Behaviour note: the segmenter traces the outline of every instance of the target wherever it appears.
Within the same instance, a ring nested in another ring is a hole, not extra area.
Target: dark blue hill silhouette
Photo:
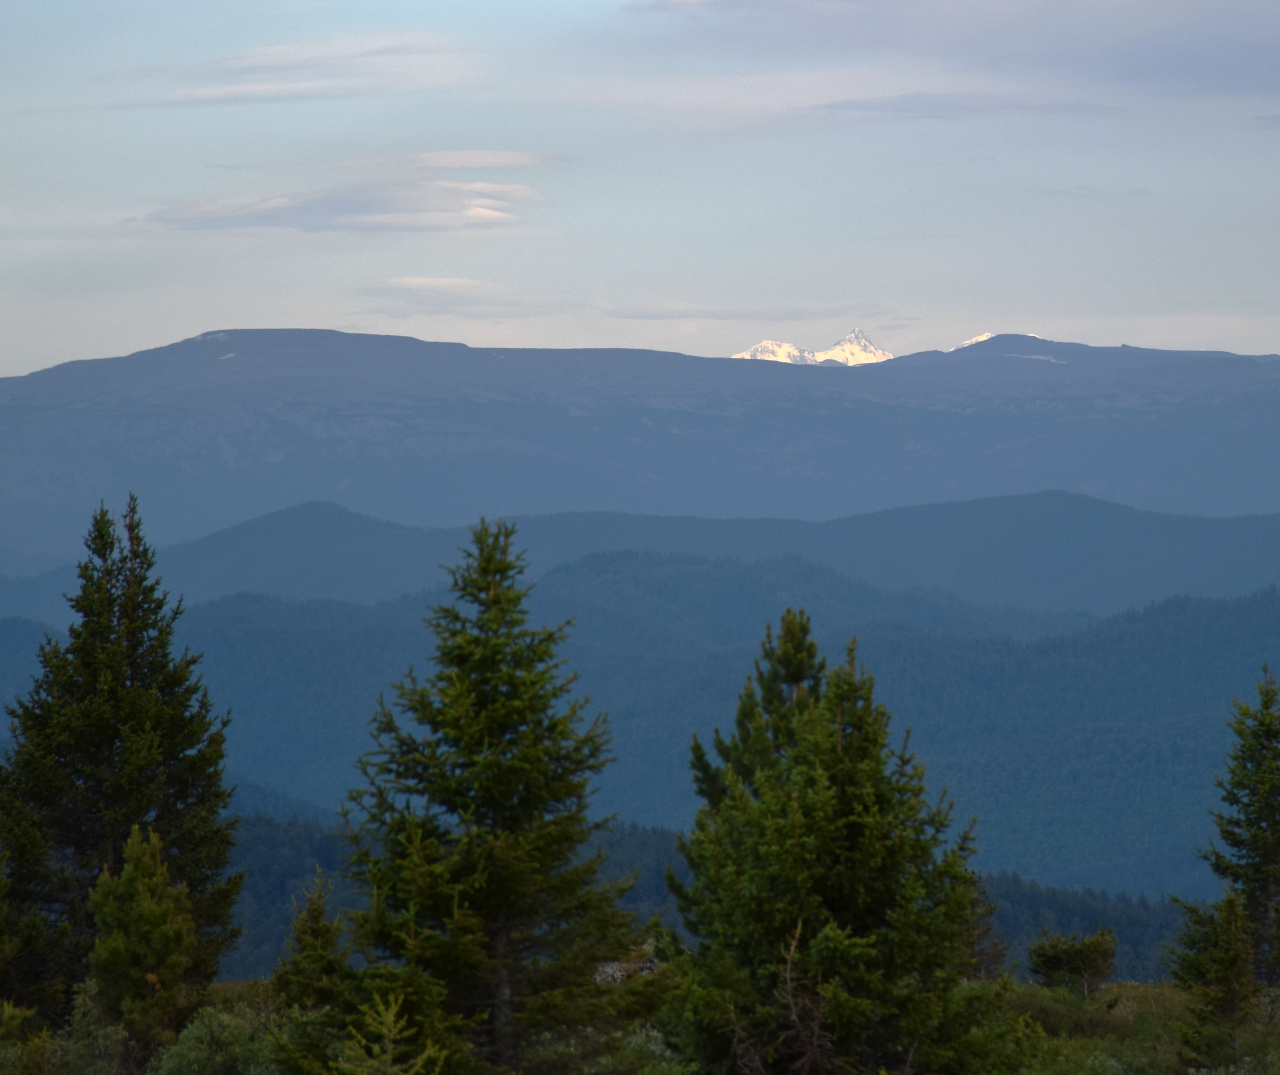
[[[1060,489],[1160,511],[1213,515],[1280,512],[1280,359],[1086,346],[1004,335],[953,353],[928,352],[860,368],[804,367],[643,351],[484,349],[401,338],[303,330],[244,330],[213,333],[121,358],[71,363],[0,382],[0,574],[26,575],[73,559],[87,514],[102,500],[119,505],[130,489],[140,493],[153,538],[166,545],[309,500],[333,501],[364,513],[417,525],[459,526],[483,514],[513,516],[579,511],[716,517],[828,519],[898,506]]]
[[[1175,594],[1232,597],[1280,581],[1280,515],[1208,518],[1145,512],[1073,494],[1050,492],[975,501],[894,509],[823,522],[759,519],[723,520],[596,513],[571,513],[518,519],[520,540],[529,552],[534,575],[594,552],[632,550],[758,560],[794,555],[881,588],[941,590],[974,604],[1111,613]],[[332,504],[308,502],[160,551],[160,568],[170,590],[196,602],[242,592],[370,603],[445,583],[441,564],[454,562],[468,539],[466,527],[426,530],[366,517]],[[61,625],[68,615],[62,595],[76,589],[75,570],[70,565],[33,578],[0,580],[0,616],[24,616]],[[1055,630],[1062,624],[1044,620],[1036,629]]]

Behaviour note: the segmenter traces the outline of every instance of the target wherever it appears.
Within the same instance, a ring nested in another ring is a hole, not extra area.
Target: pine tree
[[[104,869],[89,901],[98,932],[89,961],[97,1001],[106,1017],[125,1026],[137,1066],[140,1070],[159,1047],[173,1042],[185,1018],[195,1007],[196,994],[186,979],[199,947],[186,885],[171,885],[160,839],[154,831],[146,838],[135,825],[124,850],[124,866],[117,876]]]
[[[1259,977],[1270,987],[1280,986],[1280,705],[1280,696],[1274,676],[1264,667],[1256,708],[1236,699],[1230,727],[1236,742],[1227,760],[1227,778],[1216,778],[1224,809],[1212,814],[1223,848],[1211,847],[1202,854],[1218,878],[1238,894],[1251,925],[1255,949],[1254,966]]]
[[[873,680],[859,670],[852,642],[844,665],[828,673],[810,638],[808,617],[787,611],[776,642],[767,634],[755,678],[742,693],[733,737],[716,739],[717,767],[694,742],[692,767],[704,804],[682,849],[693,876],[687,887],[668,877],[689,929],[700,939],[698,951],[684,960],[685,979],[672,1029],[706,1071],[747,1073],[849,1071],[1000,1071],[1020,1066],[1034,1033],[1003,1010],[1001,987],[963,986],[973,967],[978,889],[966,863],[973,849],[968,832],[949,844],[950,806],[926,802],[923,769],[906,749],[889,745],[889,713],[873,700]]]
[[[385,983],[377,992],[401,997],[413,1019],[429,1009],[430,987],[439,986],[446,1027],[468,1045],[476,1064],[535,1072],[546,1036],[608,1021],[607,991],[593,982],[597,963],[627,951],[629,917],[615,905],[624,886],[599,883],[599,858],[582,855],[586,840],[605,824],[588,819],[590,781],[609,760],[604,720],[582,721],[586,701],[569,699],[575,677],[565,673],[557,653],[567,629],[528,627],[523,557],[512,550],[514,526],[481,522],[472,532],[473,546],[451,575],[456,604],[437,607],[427,622],[437,641],[433,674],[423,683],[412,674],[395,687],[396,707],[381,706],[372,723],[377,746],[360,764],[368,786],[353,793],[353,814],[359,818],[351,874],[370,894],[370,908],[355,917],[355,936]],[[571,1072],[574,1062],[559,1055],[548,1069]],[[405,1046],[431,1045],[426,1032]]]
[[[222,783],[226,717],[217,716],[196,672],[198,655],[174,652],[174,626],[182,611],[181,600],[171,606],[154,573],[155,555],[143,538],[136,498],[132,497],[119,526],[104,507],[95,514],[85,542],[88,555],[79,566],[79,590],[69,601],[76,616],[66,644],[47,638],[39,653],[42,672],[28,695],[9,707],[13,743],[0,766],[0,850],[7,852],[10,896],[25,943],[0,982],[0,996],[38,1004],[47,1019],[65,1017],[72,985],[84,979],[95,932],[89,905],[90,894],[103,869],[118,876],[132,827],[138,825],[161,838],[169,874],[188,891],[199,944],[187,976],[195,988],[213,979],[221,954],[235,941],[232,914],[241,879],[224,877],[234,825],[223,816],[231,795]]]

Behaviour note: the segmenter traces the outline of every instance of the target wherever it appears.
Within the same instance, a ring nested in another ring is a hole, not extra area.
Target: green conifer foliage
[[[355,917],[355,936],[386,984],[375,992],[400,997],[410,1018],[421,1019],[434,984],[450,1027],[466,1041],[476,1063],[531,1072],[538,1070],[537,1047],[549,1035],[608,1018],[608,990],[593,982],[597,962],[623,955],[629,944],[628,916],[615,905],[624,887],[599,882],[599,858],[582,856],[583,844],[603,825],[588,818],[590,780],[609,760],[603,717],[583,723],[585,701],[569,699],[574,680],[556,654],[567,628],[533,628],[526,621],[523,556],[513,551],[514,526],[481,522],[451,579],[456,604],[437,607],[427,622],[437,641],[433,674],[422,683],[411,673],[395,688],[396,706],[382,705],[372,724],[377,747],[360,764],[368,786],[353,793],[357,845],[350,872],[370,893],[370,908]],[[561,1056],[555,1070],[573,1070]]]
[[[1238,1057],[1241,1031],[1257,1007],[1263,993],[1254,968],[1255,940],[1244,900],[1239,892],[1230,888],[1210,910],[1180,900],[1186,924],[1170,964],[1173,979],[1191,995],[1190,1020],[1182,1035],[1191,1059],[1201,1064],[1231,1063]]]
[[[0,983],[0,996],[37,1003],[49,1019],[66,1015],[71,986],[84,978],[95,934],[88,899],[101,871],[119,874],[132,827],[141,826],[161,839],[169,874],[189,892],[198,943],[187,977],[193,986],[212,980],[220,957],[238,935],[230,923],[241,878],[225,878],[233,825],[223,816],[231,795],[223,785],[224,717],[217,716],[196,672],[198,655],[174,652],[174,625],[181,613],[181,601],[171,606],[154,573],[155,555],[143,538],[136,498],[131,497],[119,526],[104,507],[95,514],[85,542],[88,555],[79,567],[80,589],[69,601],[76,615],[66,644],[49,639],[39,649],[42,672],[28,695],[9,707],[13,743],[0,766],[0,849],[7,851],[10,896],[25,942]]]
[[[315,881],[306,889],[303,907],[296,913],[285,956],[272,979],[275,993],[285,1005],[316,1009],[341,1007],[349,995],[356,976],[351,966],[340,923],[331,917],[328,906],[333,887],[317,866]]]
[[[125,1026],[138,1059],[145,1062],[160,1046],[173,1042],[185,1018],[195,1007],[196,994],[186,982],[199,947],[186,886],[171,884],[159,836],[153,832],[146,838],[135,825],[125,848],[123,869],[115,876],[104,869],[89,902],[98,932],[90,958],[90,975],[104,1016]]]
[[[1212,814],[1223,848],[1210,847],[1203,855],[1217,876],[1238,893],[1251,924],[1255,947],[1255,970],[1269,987],[1280,986],[1280,704],[1280,696],[1274,676],[1266,668],[1258,688],[1258,706],[1252,707],[1240,699],[1234,702],[1234,718],[1228,723],[1236,743],[1227,760],[1227,776],[1216,779],[1224,809]]]
[[[4,861],[0,858],[0,975],[20,949],[20,941],[13,935],[7,891],[8,887],[4,869]],[[20,1036],[23,1025],[35,1013],[33,1009],[20,1007],[10,1000],[0,1000],[0,1043],[16,1040]]]
[[[386,999],[376,995],[371,1002],[362,1006],[360,1025],[351,1027],[349,1040],[342,1059],[334,1067],[339,1075],[438,1075],[447,1057],[447,1050],[430,1044],[424,1046],[414,1043],[409,1019],[400,1013],[404,1001],[396,995]]]
[[[1085,998],[1113,975],[1115,970],[1116,937],[1112,929],[1101,929],[1091,937],[1065,936],[1044,931],[1040,940],[1028,948],[1028,970],[1041,985],[1078,987]]]
[[[328,905],[332,887],[318,867],[315,880],[306,892],[304,905],[297,911],[285,956],[272,979],[273,990],[286,1012],[284,1031],[274,1041],[275,1060],[280,1068],[295,1075],[310,1075],[331,1070],[350,1041],[350,1029],[361,1021],[362,980],[351,964],[351,955],[344,940],[340,922],[331,918]]]
[[[1229,1060],[1237,1050],[1241,1028],[1256,1006],[1261,983],[1273,988],[1280,985],[1280,696],[1274,676],[1264,666],[1256,708],[1237,698],[1229,725],[1236,742],[1227,759],[1227,775],[1216,779],[1224,809],[1212,814],[1223,848],[1212,846],[1201,854],[1224,885],[1224,896],[1208,910],[1179,900],[1185,927],[1169,963],[1176,982],[1193,996],[1192,1021],[1185,1040],[1193,1056],[1206,1062]]]
[[[755,678],[743,693],[732,738],[715,742],[722,766],[714,766],[694,742],[693,770],[704,804],[682,849],[693,875],[687,887],[668,877],[689,927],[700,939],[699,950],[684,960],[686,983],[679,996],[673,1031],[705,1071],[759,1073],[794,1071],[999,1071],[1019,1067],[1034,1036],[1025,1024],[1003,1012],[1001,987],[963,984],[974,967],[976,883],[966,864],[973,847],[968,833],[949,843],[950,806],[926,801],[923,769],[907,750],[890,746],[888,712],[873,700],[873,680],[858,668],[852,642],[844,665],[828,673],[809,638],[808,618],[787,612],[776,641],[767,634]]]

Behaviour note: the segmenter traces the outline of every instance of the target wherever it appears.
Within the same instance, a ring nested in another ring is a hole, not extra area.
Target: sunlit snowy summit
[[[732,358],[784,362],[796,364],[837,364],[851,366],[879,362],[891,359],[893,355],[875,345],[861,330],[856,330],[826,350],[815,352],[791,344],[770,340],[763,341],[748,350],[734,354]]]
[[[987,340],[993,338],[994,334],[990,332],[986,332],[967,340],[960,344],[948,349],[950,351],[960,350],[970,346]]]

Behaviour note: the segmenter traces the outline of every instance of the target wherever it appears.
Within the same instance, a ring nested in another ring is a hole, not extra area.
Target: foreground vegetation
[[[1011,987],[1008,1000],[1011,1009],[1032,1021],[1044,1034],[1036,1052],[1025,1059],[1024,1075],[1184,1075],[1191,1070],[1209,1075],[1271,1075],[1280,1070],[1280,1024],[1274,1020],[1274,1001],[1245,1030],[1245,1050],[1252,1059],[1230,1064],[1202,1067],[1189,1058],[1182,1040],[1188,1017],[1188,995],[1171,983],[1119,983],[1106,986],[1087,1000],[1068,988],[1048,988],[1024,983]],[[149,1069],[156,1075],[288,1075],[275,1059],[275,1042],[285,1031],[289,1013],[269,981],[216,983],[175,1043],[161,1052]],[[25,1045],[0,1045],[0,1072],[28,1075],[119,1075],[128,1070],[119,1032],[100,1021],[85,1019],[52,1036]],[[691,1075],[692,1068],[666,1049],[656,1037],[639,1035],[631,1044],[627,1065],[618,1068],[653,1075]],[[363,1069],[393,1071],[395,1067]]]
[[[318,872],[296,910],[284,954],[268,982],[213,981],[238,932],[231,917],[244,877],[228,871],[234,829],[222,776],[225,725],[194,672],[198,656],[172,653],[173,624],[181,612],[159,589],[132,499],[121,532],[104,509],[95,516],[69,643],[46,642],[33,692],[10,709],[14,743],[0,768],[0,1071],[46,1075],[373,1075],[479,1075],[632,1072],[642,1075],[974,1074],[1048,1071],[1269,1070],[1277,1051],[1273,1000],[1280,995],[1280,717],[1274,680],[1264,677],[1256,709],[1238,702],[1222,811],[1214,816],[1222,845],[1204,856],[1225,887],[1217,905],[1180,905],[1185,925],[1170,964],[1177,986],[1115,984],[1117,937],[1109,928],[1067,936],[1044,928],[1026,954],[1033,986],[1010,979],[988,892],[972,868],[973,830],[953,831],[950,800],[928,795],[923,767],[896,734],[851,641],[838,666],[822,658],[804,612],[789,610],[766,636],[728,732],[692,745],[693,782],[702,803],[692,832],[676,841],[686,869],[666,872],[681,928],[628,911],[629,881],[605,870],[609,826],[588,813],[592,781],[611,760],[605,716],[591,716],[559,654],[567,628],[530,627],[512,526],[480,524],[453,575],[453,598],[427,619],[436,644],[429,677],[409,673],[377,707],[348,807],[340,884]]]
[[[335,880],[334,908],[356,908],[360,893],[341,878],[349,848],[339,826],[293,816],[286,819],[253,813],[239,820],[231,863],[232,872],[246,874],[236,917],[242,932],[236,948],[222,959],[222,979],[267,979],[274,971],[288,937],[297,904],[302,901],[318,867]],[[1008,945],[1007,970],[1016,977],[1026,978],[1028,949],[1046,929],[1052,933],[1089,935],[1108,927],[1116,933],[1116,977],[1127,982],[1167,981],[1166,950],[1176,942],[1184,915],[1170,899],[1150,900],[1090,890],[1077,891],[1043,886],[1013,874],[1001,873],[982,877],[986,898],[993,904],[992,921],[995,933]],[[674,830],[618,823],[594,835],[586,847],[586,855],[602,854],[601,876],[608,881],[634,881],[619,903],[643,922],[657,916],[664,925],[679,928],[682,922],[664,878],[669,869],[684,883],[690,878]]]

